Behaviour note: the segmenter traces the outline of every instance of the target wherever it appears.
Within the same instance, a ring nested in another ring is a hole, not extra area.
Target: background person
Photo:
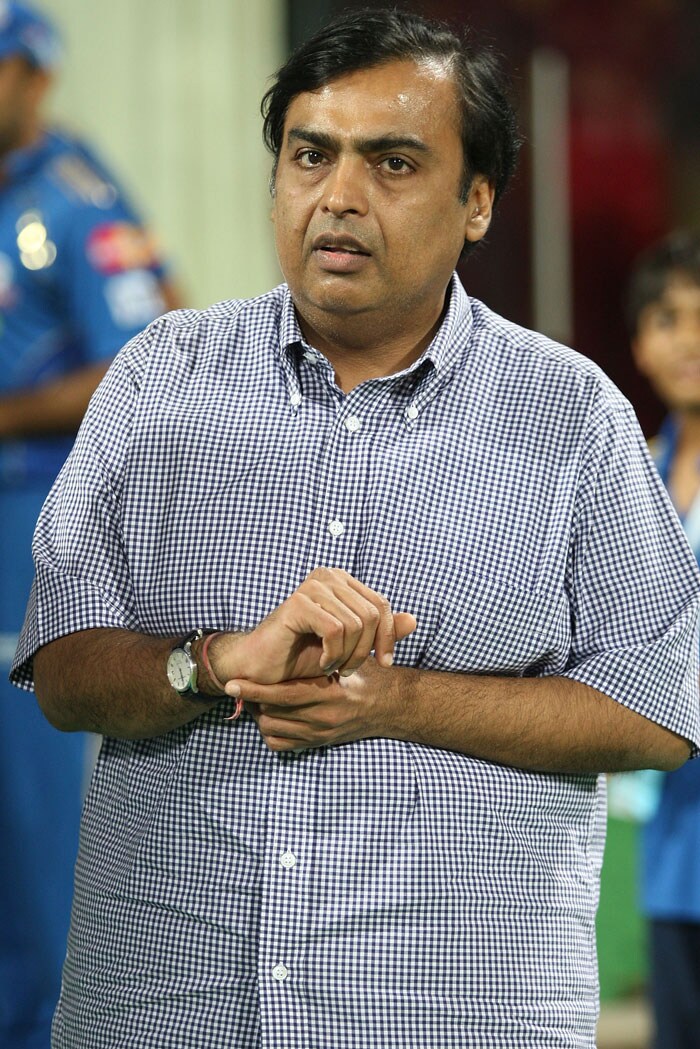
[[[150,237],[114,180],[83,144],[44,125],[43,105],[52,83],[60,46],[56,32],[44,15],[22,4],[2,2],[0,8],[0,661],[4,670],[0,682],[0,896],[4,905],[0,928],[0,1043],[4,1049],[48,1049],[50,1020],[58,995],[67,932],[82,787],[86,772],[85,737],[58,735],[29,704],[19,703],[7,677],[32,580],[31,537],[38,511],[72,444],[89,399],[117,349],[133,334],[177,300]]]
[[[676,507],[696,558],[700,559],[700,236],[681,230],[653,246],[640,257],[632,273],[628,295],[628,314],[634,360],[670,412],[659,435],[650,443],[654,459]],[[642,907],[649,920],[652,1001],[658,1049],[695,1049],[700,1028],[700,764],[694,761],[663,777],[658,805],[642,832]]]
[[[291,56],[265,100],[265,134],[274,156],[273,219],[285,284],[256,299],[167,315],[124,348],[93,399],[69,462],[47,500],[35,537],[36,583],[13,672],[57,727],[100,730],[105,738],[84,813],[71,935],[54,1030],[55,1047],[197,1044],[248,1047],[277,1044],[470,1047],[594,1046],[597,1005],[594,921],[605,817],[600,769],[679,766],[699,741],[696,631],[700,575],[627,402],[589,360],[496,316],[466,294],[453,270],[462,252],[482,240],[515,161],[517,137],[501,71],[489,53],[474,50],[442,27],[405,12],[348,13]],[[248,703],[238,722],[225,721],[232,700]]]

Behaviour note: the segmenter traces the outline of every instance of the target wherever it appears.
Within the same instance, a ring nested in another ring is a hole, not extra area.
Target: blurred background
[[[635,404],[646,432],[654,432],[662,412],[629,360],[620,308],[621,290],[632,258],[646,245],[675,226],[700,223],[700,122],[697,117],[700,94],[700,7],[695,0],[531,0],[434,0],[410,5],[423,13],[473,27],[479,37],[505,54],[515,72],[525,143],[519,175],[504,201],[487,245],[464,274],[470,291],[515,321],[553,333],[599,362]],[[122,0],[118,5],[102,0],[47,0],[42,4],[64,30],[68,51],[52,107],[60,121],[87,134],[122,176],[174,256],[190,301],[199,306],[221,298],[259,293],[279,279],[269,229],[267,183],[269,164],[260,139],[259,101],[269,76],[296,42],[346,5],[336,0],[207,0]]]
[[[511,319],[566,341],[598,362],[633,402],[646,435],[654,434],[664,411],[631,362],[621,306],[629,265],[640,250],[676,226],[700,227],[700,6],[696,0],[518,0],[435,0],[407,5],[430,16],[472,26],[478,38],[505,53],[513,70],[525,141],[519,174],[501,205],[486,245],[473,256],[461,274],[468,290]],[[188,302],[199,307],[219,299],[259,294],[280,281],[269,228],[268,159],[261,143],[259,103],[269,77],[294,45],[331,15],[351,5],[329,0],[122,0],[117,4],[101,0],[42,0],[62,29],[68,51],[52,107],[57,121],[89,137],[118,172],[164,242]],[[648,1024],[644,996],[646,973],[644,927],[636,908],[636,826],[611,819],[599,920],[601,986],[604,1005],[600,1047],[646,1046]]]

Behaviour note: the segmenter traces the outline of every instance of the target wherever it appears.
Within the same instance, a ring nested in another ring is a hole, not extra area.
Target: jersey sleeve
[[[692,742],[696,756],[700,739],[700,707],[698,699],[698,620],[700,601],[700,571],[669,498],[653,463],[631,407],[621,400],[612,412],[594,412],[579,488],[573,530],[568,584],[572,627],[572,645],[566,676],[595,688],[642,715]]]

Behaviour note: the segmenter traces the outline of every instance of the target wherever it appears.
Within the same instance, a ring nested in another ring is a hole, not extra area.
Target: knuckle
[[[307,580],[316,580],[324,582],[332,577],[332,570],[324,566],[319,566],[312,571],[307,578]]]
[[[325,632],[325,637],[330,640],[333,640],[342,638],[344,634],[344,629],[343,624],[336,620],[332,623],[329,624],[327,629]]]

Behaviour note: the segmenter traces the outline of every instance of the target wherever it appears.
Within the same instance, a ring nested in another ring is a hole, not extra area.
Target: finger
[[[307,678],[296,681],[283,682],[271,684],[264,684],[244,679],[234,679],[225,684],[225,692],[233,698],[242,698],[244,702],[259,705],[274,705],[282,708],[307,705],[314,702],[326,701],[330,698],[337,696],[337,676],[324,677]]]
[[[356,608],[363,619],[364,627],[362,635],[352,653],[346,660],[342,668],[345,676],[360,667],[374,649],[376,654],[393,653],[394,638],[394,628],[392,612],[388,600],[382,595],[343,572],[342,584],[348,596],[346,600]],[[353,603],[360,601],[360,605]]]
[[[350,585],[344,585],[337,591],[337,595],[352,612],[360,624],[360,630],[353,635],[348,634],[345,639],[343,658],[334,664],[333,669],[355,670],[367,659],[375,645],[377,632],[381,624],[382,616],[391,613],[387,602],[366,588],[362,592]]]
[[[417,626],[417,622],[416,618],[413,614],[405,612],[394,613],[394,628],[397,641],[401,640],[413,632]]]
[[[308,579],[288,603],[287,613],[290,617],[290,625],[298,634],[313,632],[321,642],[320,664],[323,671],[330,674],[339,666],[343,665],[356,646],[364,630],[364,625],[357,599],[347,601],[348,587],[338,593],[329,581]]]

